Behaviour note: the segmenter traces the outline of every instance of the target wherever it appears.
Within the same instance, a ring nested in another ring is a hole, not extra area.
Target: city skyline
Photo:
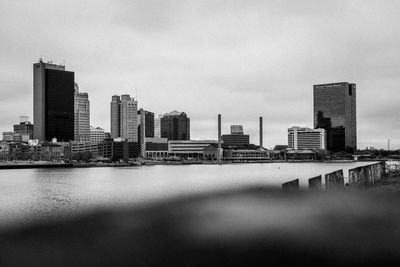
[[[396,149],[400,147],[398,120],[399,112],[396,90],[400,85],[398,75],[400,56],[394,49],[399,45],[396,12],[400,3],[371,1],[361,5],[354,2],[311,2],[305,7],[287,2],[281,4],[256,2],[252,4],[236,2],[225,9],[223,5],[207,2],[201,5],[196,3],[148,1],[134,4],[118,2],[110,4],[101,1],[83,4],[72,2],[66,5],[43,1],[39,4],[2,1],[0,11],[2,27],[0,32],[5,49],[1,49],[0,84],[4,96],[1,101],[0,130],[9,132],[21,114],[33,118],[32,65],[39,57],[59,63],[65,59],[66,70],[72,70],[82,91],[88,93],[91,101],[91,124],[109,130],[109,100],[112,95],[131,94],[138,100],[138,107],[161,115],[174,109],[184,111],[191,119],[191,139],[217,139],[215,114],[223,114],[223,133],[229,133],[230,124],[243,124],[253,143],[258,144],[258,116],[264,116],[264,147],[271,147],[277,144],[286,144],[287,128],[293,125],[313,127],[312,91],[314,84],[350,81],[357,83],[358,148],[362,149],[368,146],[387,148],[387,139],[391,138],[391,148]],[[54,19],[50,26],[44,13]],[[90,34],[84,30],[91,28]],[[224,26],[233,24],[229,29]]]

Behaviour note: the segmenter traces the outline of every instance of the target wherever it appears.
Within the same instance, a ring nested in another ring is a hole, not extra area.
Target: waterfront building
[[[146,158],[155,159],[160,159],[164,158],[168,156],[168,139],[166,138],[159,138],[153,137],[155,138],[145,138],[146,150]]]
[[[168,143],[168,151],[170,156],[175,156],[183,158],[187,158],[189,157],[191,158],[202,159],[204,154],[204,149],[210,145],[218,146],[218,141],[216,140],[169,140]]]
[[[29,153],[25,152],[25,156],[23,157],[25,160],[28,159],[35,161],[59,161],[64,159],[64,145],[56,143],[45,141],[39,141],[37,144],[29,146]]]
[[[13,126],[14,132],[18,134],[27,135],[29,136],[29,139],[33,139],[33,124],[29,121],[29,117],[27,116],[20,116],[20,123]]]
[[[87,154],[89,158],[96,157],[98,156],[98,143],[94,142],[72,141],[70,143],[70,147],[72,158],[76,158],[77,155],[86,153]]]
[[[130,142],[138,142],[138,120],[137,107],[138,103],[134,99],[130,97],[127,93],[126,95],[116,96],[116,95],[112,97],[111,106],[111,138],[118,138],[120,137],[129,141]]]
[[[286,153],[286,159],[289,160],[296,160],[300,161],[315,160],[316,158],[316,152],[315,152],[311,150],[306,149],[302,150],[288,150]]]
[[[0,161],[7,161],[9,157],[9,152],[10,148],[9,146],[9,142],[5,141],[0,141]]]
[[[154,119],[154,137],[159,138],[161,138],[161,119],[163,116],[164,115],[159,115],[158,117]]]
[[[231,125],[231,133],[229,134],[222,135],[221,138],[225,147],[239,147],[248,146],[249,144],[249,135],[244,134],[243,127],[242,125]]]
[[[224,149],[223,152],[223,158],[225,161],[240,162],[259,161],[263,161],[270,160],[270,151],[266,150],[254,149],[235,149],[229,148],[231,149]]]
[[[301,149],[315,149],[326,150],[326,130],[321,128],[316,129],[312,129],[303,127],[294,126],[288,129],[288,148],[296,150]]]
[[[343,82],[341,83],[335,83],[314,85],[313,96],[314,94],[314,128],[322,128],[326,130],[327,140],[327,149],[331,151],[353,151],[357,149],[357,138],[356,115],[356,85],[353,83]]]
[[[84,142],[89,141],[90,137],[90,105],[88,95],[88,93],[79,92],[79,86],[75,82],[74,103],[74,140]]]
[[[90,142],[95,143],[99,143],[105,140],[106,139],[106,135],[105,130],[99,127],[92,127],[91,125],[90,130],[90,139],[89,137]]]
[[[130,160],[130,159],[134,159],[139,157],[140,149],[138,142],[129,142],[125,140],[120,139],[107,139],[102,142],[98,144],[98,154],[100,157],[107,158],[113,161],[119,161],[121,160],[126,162]]]
[[[74,139],[74,72],[66,71],[64,65],[57,65],[50,62],[45,63],[41,60],[37,63],[33,64],[33,81],[34,108],[33,112],[34,116],[33,135],[34,139],[45,140],[50,140],[55,137],[60,141],[69,141]]]
[[[165,114],[161,119],[161,137],[166,138],[169,140],[190,140],[190,120],[184,112],[173,111]]]

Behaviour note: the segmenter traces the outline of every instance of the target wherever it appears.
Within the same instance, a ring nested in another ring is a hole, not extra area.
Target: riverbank
[[[72,163],[52,162],[45,162],[41,161],[37,162],[28,162],[14,161],[10,161],[8,162],[1,162],[0,165],[0,169],[21,169],[42,168],[69,168],[74,167]]]
[[[129,167],[147,165],[151,166],[154,165],[210,165],[222,164],[224,165],[233,164],[249,164],[272,163],[341,163],[364,162],[375,162],[378,160],[374,160],[330,160],[326,161],[318,160],[309,160],[305,161],[293,160],[264,160],[242,161],[224,161],[220,163],[213,161],[141,161],[125,163],[126,162],[102,162],[74,163],[52,162],[41,161],[37,162],[33,161],[14,161],[0,162],[0,169],[18,169],[41,168],[86,168],[109,167]]]

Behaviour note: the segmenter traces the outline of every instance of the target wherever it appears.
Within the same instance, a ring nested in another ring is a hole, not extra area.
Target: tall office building
[[[130,142],[138,142],[138,126],[137,101],[130,97],[130,95],[126,95],[116,96],[116,95],[112,97],[111,106],[111,138],[119,138],[126,139]]]
[[[79,86],[75,82],[74,103],[74,141],[90,141],[90,108],[89,104],[88,93],[79,92]]]
[[[357,149],[357,138],[356,115],[356,86],[354,83],[342,82],[343,83],[322,84],[314,85],[314,128],[322,128],[326,130],[327,138],[327,149],[331,151],[347,151],[351,152]]]
[[[144,132],[144,137],[148,137],[152,138],[154,137],[155,127],[154,113],[147,111],[143,109],[140,109],[138,112],[138,127],[139,135],[141,135],[142,128]],[[141,126],[144,124],[144,127]]]
[[[41,60],[37,63],[33,64],[33,72],[34,108],[33,112],[34,116],[33,137],[36,139],[49,141],[55,138],[60,141],[69,141],[74,139],[74,72],[65,71],[65,66],[61,65],[57,65],[50,62],[45,63]]]
[[[120,137],[120,96],[114,95],[113,97],[112,95],[111,108],[111,138],[116,138]]]
[[[163,116],[164,115],[159,115],[158,117],[154,119],[154,137],[157,138],[161,138],[161,119]]]
[[[144,159],[146,156],[146,138],[154,138],[154,113],[147,111],[141,108],[138,112],[138,133],[139,141],[141,149],[141,155]]]
[[[161,137],[170,140],[190,140],[190,120],[184,112],[173,111],[165,114],[161,119]]]
[[[315,149],[326,150],[326,129],[313,129],[302,127],[294,126],[288,129],[288,147],[295,150],[302,149]]]

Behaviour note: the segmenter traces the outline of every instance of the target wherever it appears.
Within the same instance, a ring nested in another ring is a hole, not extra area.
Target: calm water
[[[0,170],[0,224],[15,222],[23,223],[46,218],[85,211],[97,208],[131,205],[138,205],[174,197],[233,188],[239,188],[249,186],[279,186],[284,182],[300,177],[300,183],[304,186],[309,178],[321,174],[325,174],[343,168],[346,177],[348,169],[372,163],[273,163],[271,164],[243,164],[221,165],[207,165],[149,166],[126,168],[83,168]]]

